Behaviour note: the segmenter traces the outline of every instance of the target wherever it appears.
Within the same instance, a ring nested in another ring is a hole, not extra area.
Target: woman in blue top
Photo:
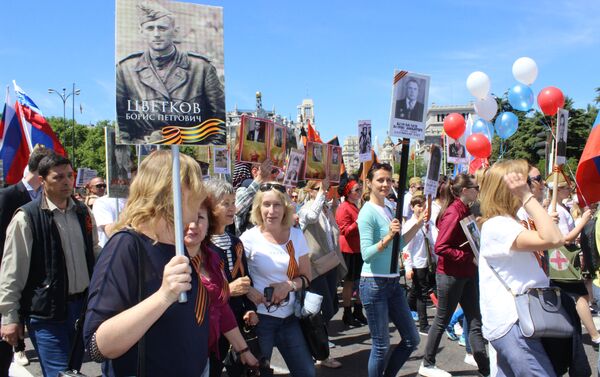
[[[385,200],[392,188],[392,167],[386,163],[374,163],[368,173],[366,182],[370,200],[365,203],[361,209],[357,220],[359,229],[361,253],[364,261],[360,281],[360,296],[366,312],[370,331],[372,335],[372,347],[368,364],[368,377],[395,376],[410,355],[418,346],[420,339],[407,302],[405,293],[399,284],[398,260],[392,260],[392,243],[394,236],[401,231],[401,222],[394,217],[392,209],[386,205]],[[390,318],[401,335],[402,341],[388,354],[390,344],[388,327]],[[400,248],[411,240],[424,223],[424,214],[412,228],[401,237]]]

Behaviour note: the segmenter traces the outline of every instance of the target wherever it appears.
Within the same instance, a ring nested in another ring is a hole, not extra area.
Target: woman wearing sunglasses
[[[337,290],[338,276],[346,275],[346,268],[339,246],[339,230],[332,211],[327,202],[327,193],[329,186],[329,179],[321,181],[310,180],[305,187],[309,198],[298,213],[300,226],[303,231],[308,243],[312,278],[310,291],[322,296],[321,312],[326,325],[338,310]],[[328,358],[317,363],[329,368],[340,368],[343,364],[334,358]]]
[[[469,207],[478,197],[479,187],[473,176],[463,174],[459,174],[444,187],[446,200],[443,204],[437,220],[438,235],[435,246],[435,252],[438,256],[436,279],[438,298],[438,304],[434,321],[429,331],[425,351],[425,356],[419,370],[419,374],[428,377],[450,377],[451,374],[435,366],[435,359],[442,336],[458,304],[462,307],[468,322],[469,332],[469,339],[475,360],[482,375],[489,375],[490,367],[481,330],[481,315],[479,307],[479,297],[477,281],[477,267],[474,254],[460,224],[461,220],[471,215]]]
[[[252,278],[255,289],[265,294],[264,301],[257,306],[259,322],[256,328],[262,355],[270,360],[274,345],[280,351],[289,369],[292,376],[303,377],[315,376],[315,369],[311,355],[294,312],[296,292],[301,289],[303,282],[307,286],[311,278],[311,272],[308,254],[309,249],[305,238],[301,230],[293,227],[295,209],[286,192],[285,186],[275,183],[262,183],[253,201],[250,220],[256,225],[242,234],[240,238],[243,243],[248,264],[249,273]]]
[[[361,272],[360,283],[360,296],[366,312],[373,345],[369,356],[368,377],[395,376],[413,351],[417,349],[420,339],[411,315],[403,288],[399,285],[399,275],[398,260],[392,257],[393,238],[401,229],[400,221],[394,217],[394,211],[385,203],[392,186],[392,167],[386,163],[374,163],[367,175],[367,192],[369,200],[362,206],[357,219],[360,238],[360,249],[364,261]],[[400,237],[400,248],[411,240],[424,223],[421,217],[415,225]],[[389,324],[390,320],[395,325],[403,340],[391,350],[390,341]]]

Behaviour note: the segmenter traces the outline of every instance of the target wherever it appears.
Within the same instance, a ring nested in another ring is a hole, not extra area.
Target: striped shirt
[[[233,261],[233,256],[231,248],[232,244],[231,237],[226,233],[219,235],[211,235],[211,242],[216,246],[226,252],[228,268],[230,272],[232,271],[234,266]]]

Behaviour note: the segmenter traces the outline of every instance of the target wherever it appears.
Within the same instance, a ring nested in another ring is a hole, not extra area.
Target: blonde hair
[[[170,151],[161,150],[154,152],[143,161],[137,174],[130,187],[127,203],[115,227],[115,232],[126,227],[130,227],[140,232],[140,226],[147,225],[151,227],[162,218],[171,230],[174,226],[174,212],[172,188],[172,155]],[[180,154],[180,178],[182,189],[189,189],[190,195],[184,205],[199,207],[206,196],[205,190],[202,183],[200,165],[192,158],[184,154]],[[154,234],[156,241],[159,234]]]
[[[250,221],[254,224],[258,226],[262,226],[264,224],[261,212],[261,206],[264,194],[267,192],[271,192],[275,193],[278,199],[283,205],[285,209],[284,214],[282,220],[282,226],[288,228],[292,226],[294,222],[295,206],[291,201],[287,193],[283,193],[275,189],[271,188],[271,190],[262,192],[261,189],[257,192],[253,201],[251,212]],[[270,182],[277,185],[277,182]]]
[[[517,212],[521,205],[520,200],[511,193],[504,181],[504,175],[512,172],[521,174],[526,177],[529,170],[529,166],[526,160],[506,160],[495,163],[487,172],[480,187],[480,207],[482,211],[482,223],[491,218],[497,216],[509,216],[516,217]]]

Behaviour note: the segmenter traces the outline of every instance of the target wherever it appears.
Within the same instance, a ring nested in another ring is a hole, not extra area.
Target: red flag
[[[600,201],[600,112],[595,121],[581,156],[576,173],[576,180],[578,187],[579,204],[580,203],[585,205]]]
[[[314,129],[310,123],[310,121],[308,121],[307,124],[307,141],[317,142],[319,143],[323,143],[323,142],[320,137],[316,130]]]

